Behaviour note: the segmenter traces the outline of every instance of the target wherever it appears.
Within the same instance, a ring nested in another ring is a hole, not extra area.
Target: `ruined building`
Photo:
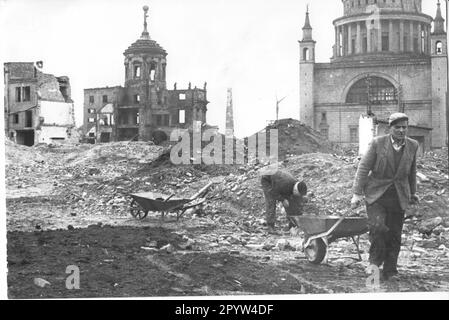
[[[422,0],[343,0],[344,15],[334,21],[335,45],[330,63],[315,63],[316,42],[313,38],[308,9],[303,30],[303,39],[299,41],[300,51],[300,121],[327,135],[331,141],[343,144],[357,143],[359,118],[363,114],[373,113],[384,127],[379,127],[379,134],[383,134],[387,126],[385,121],[390,113],[398,111],[407,113],[410,118],[409,135],[420,142],[421,151],[445,146],[447,140],[446,121],[447,61],[447,42],[445,24],[438,1],[435,19],[421,11]]]
[[[5,135],[11,140],[19,144],[30,146],[39,143],[50,143],[65,142],[69,140],[78,141],[75,125],[74,110],[74,104],[71,98],[71,90],[69,78],[65,76],[57,77],[50,74],[46,74],[41,71],[42,62],[33,63],[29,62],[10,62],[4,64],[5,100]]]
[[[125,59],[125,82],[124,86],[84,89],[84,128],[86,136],[92,141],[101,142],[132,140],[136,140],[161,142],[168,139],[172,130],[176,128],[186,128],[192,125],[193,121],[200,121],[206,124],[207,100],[206,82],[202,88],[192,87],[190,83],[187,89],[178,89],[175,83],[173,90],[168,90],[166,81],[167,53],[156,41],[152,40],[147,29],[147,17],[148,7],[144,6],[144,29],[139,39],[126,49],[124,53]]]

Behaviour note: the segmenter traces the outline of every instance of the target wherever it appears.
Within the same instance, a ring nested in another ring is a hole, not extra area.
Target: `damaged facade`
[[[405,0],[401,1],[389,0],[343,0],[344,16],[334,20],[335,43],[330,63],[315,63],[316,40],[314,42],[308,11],[303,29],[303,38],[300,43],[300,121],[321,132],[332,141],[342,144],[358,143],[358,128],[360,115],[372,112],[380,122],[379,134],[384,134],[386,126],[385,122],[391,112],[404,112],[410,117],[409,135],[420,143],[421,151],[445,146],[447,142],[446,115],[447,69],[447,43],[445,25],[439,2],[435,19],[423,13],[420,0]]]
[[[124,86],[84,89],[84,131],[87,138],[92,142],[101,142],[135,140],[160,142],[169,139],[171,131],[177,128],[188,128],[195,120],[206,124],[207,100],[207,93],[206,82],[202,88],[192,87],[190,83],[187,89],[178,89],[175,83],[173,90],[168,90],[166,81],[167,53],[157,42],[151,39],[147,29],[147,17],[148,7],[144,6],[144,29],[140,38],[124,51],[125,81]]]
[[[58,143],[70,140],[77,140],[76,134],[74,110],[74,104],[71,98],[71,90],[69,78],[65,76],[57,77],[50,74],[46,74],[39,70],[42,62],[35,63],[29,62],[10,62],[4,64],[5,98],[5,133],[8,138],[16,143],[29,146],[41,143]]]

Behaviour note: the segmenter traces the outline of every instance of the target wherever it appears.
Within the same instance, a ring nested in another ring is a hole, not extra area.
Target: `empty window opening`
[[[134,97],[134,102],[137,104],[141,103],[140,102],[140,95],[139,94],[135,94]]]
[[[185,122],[185,110],[179,110],[179,122],[180,124],[184,124]]]
[[[95,137],[95,133],[91,132],[89,133],[89,137]]]
[[[167,114],[165,115],[163,115],[163,125],[165,126],[169,126],[169,115]]]
[[[19,114],[15,113],[17,114],[13,114],[12,117],[12,121],[14,124],[18,124],[19,122]]]
[[[95,118],[91,117],[89,118],[88,119],[89,124],[90,123],[94,123],[95,122]]]
[[[359,132],[358,127],[350,127],[350,133],[349,131],[350,139],[350,143],[358,143],[358,134]]]
[[[367,47],[368,43],[367,40],[367,36],[364,36],[362,42],[362,49],[363,53],[366,53],[367,51]]]
[[[88,111],[89,114],[94,114],[95,113],[95,109],[91,108],[89,108]]]
[[[137,65],[135,65],[134,68],[134,78],[140,78],[141,74],[141,67]]]
[[[327,116],[326,112],[322,112],[321,115],[321,122],[326,123],[327,121]]]
[[[151,63],[150,68],[150,80],[153,81],[155,80],[156,69],[156,65],[153,63]]]
[[[102,99],[103,101],[103,103],[108,103],[108,96],[107,95],[103,95]]]
[[[156,124],[157,126],[161,126],[162,124],[162,115],[156,115]]]
[[[180,93],[179,96],[179,100],[185,100],[186,98],[186,94],[184,93]]]
[[[33,115],[31,110],[29,110],[25,112],[25,127],[32,127],[33,119]]]
[[[92,104],[94,103],[94,96],[89,96],[89,103]]]
[[[31,90],[29,86],[23,88],[23,101],[30,101],[31,99]]]
[[[17,87],[16,86],[15,91],[16,102],[21,102],[22,100],[22,89],[21,87]]]
[[[140,116],[139,112],[136,112],[135,115],[135,124],[140,124]]]
[[[443,43],[441,41],[437,41],[436,44],[436,54],[440,55],[443,54]]]
[[[304,48],[303,51],[303,60],[306,61],[310,60],[310,50],[308,48]]]
[[[423,30],[421,33],[421,52],[425,52],[425,33]]]

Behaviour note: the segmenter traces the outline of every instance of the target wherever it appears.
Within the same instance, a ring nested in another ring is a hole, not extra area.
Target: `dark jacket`
[[[285,171],[279,170],[274,173],[269,175],[263,175],[261,179],[261,183],[264,191],[268,192],[277,200],[281,201],[287,199],[291,197],[293,193],[293,189],[294,185],[298,182],[291,174]]]
[[[355,194],[364,194],[367,203],[372,204],[382,196],[393,183],[396,188],[400,205],[403,210],[407,208],[410,202],[411,195],[416,193],[416,161],[418,146],[418,142],[410,138],[406,137],[402,158],[396,171],[395,169],[394,150],[392,144],[390,135],[386,136],[376,137],[371,143],[366,154],[362,158],[359,164],[354,183],[353,190]]]

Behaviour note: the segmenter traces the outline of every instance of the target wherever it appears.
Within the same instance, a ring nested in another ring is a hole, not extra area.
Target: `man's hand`
[[[362,195],[354,194],[351,200],[351,209],[355,209],[361,205],[364,199],[364,196]]]
[[[420,201],[418,196],[416,194],[412,194],[414,195],[411,195],[411,198],[410,203],[413,205],[419,204]]]

